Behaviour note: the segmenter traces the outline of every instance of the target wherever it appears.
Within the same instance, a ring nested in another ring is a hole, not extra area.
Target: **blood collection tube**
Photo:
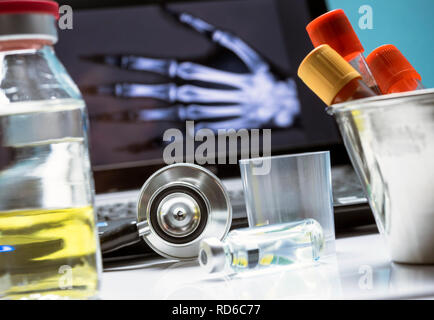
[[[421,76],[414,68],[400,51],[393,45],[388,44],[379,47],[369,54],[366,60],[372,73],[377,81],[379,88],[383,94],[396,93],[416,90],[419,89],[425,89],[421,82]]]
[[[376,95],[362,80],[361,75],[333,49],[327,45],[320,45],[311,52],[301,63],[298,70],[298,75],[306,85],[328,105],[374,96]]]
[[[363,54],[364,49],[349,20],[342,9],[338,9],[329,12],[318,17],[308,24],[306,29],[315,48],[326,43],[337,52],[359,72],[367,86],[371,88],[375,93],[379,94],[381,93],[374,77],[371,72]]]

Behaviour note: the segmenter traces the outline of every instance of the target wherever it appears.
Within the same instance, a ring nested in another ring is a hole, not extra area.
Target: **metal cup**
[[[380,232],[385,235],[392,260],[405,263],[434,263],[434,199],[433,195],[434,185],[434,88],[406,93],[387,95],[359,100],[332,106],[328,110],[336,118],[347,150],[364,188]]]

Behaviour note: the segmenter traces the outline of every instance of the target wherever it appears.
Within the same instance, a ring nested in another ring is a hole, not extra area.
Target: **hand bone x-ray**
[[[190,61],[179,61],[175,59],[161,59],[132,54],[96,55],[84,58],[107,66],[130,70],[156,73],[167,77],[169,81],[165,83],[151,84],[120,82],[83,89],[94,94],[108,94],[123,98],[152,98],[170,103],[170,107],[145,109],[132,112],[127,110],[117,114],[103,115],[107,121],[177,121],[184,122],[188,120],[196,120],[195,129],[208,128],[216,132],[220,129],[229,128],[237,130],[242,129],[270,127],[290,127],[300,110],[295,83],[292,78],[282,78],[274,73],[265,59],[242,39],[228,31],[222,30],[189,13],[170,11],[166,8],[166,13],[175,18],[177,22],[204,36],[216,45],[232,53],[245,65],[247,72],[241,73],[222,70]]]
[[[163,140],[164,134],[171,129],[179,130],[187,140],[204,134],[203,128],[216,134],[231,130],[247,129],[272,130],[272,150],[294,148],[309,142],[337,139],[332,122],[323,111],[320,102],[313,99],[295,75],[295,67],[310,48],[304,33],[296,29],[302,26],[290,12],[305,5],[297,2],[253,0],[173,3],[167,6],[147,5],[102,8],[93,10],[74,10],[74,24],[81,27],[60,32],[56,51],[80,89],[88,109],[90,120],[90,143],[92,147],[92,162],[95,166],[159,160],[168,142]],[[195,122],[193,127],[187,126],[186,120]]]

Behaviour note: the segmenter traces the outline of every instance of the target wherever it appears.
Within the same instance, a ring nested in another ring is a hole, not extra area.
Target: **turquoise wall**
[[[406,57],[415,68],[422,75],[422,81],[426,87],[434,88],[434,0],[327,0],[328,6],[330,10],[340,8],[345,11],[364,47],[366,56],[374,49],[380,45],[389,43],[395,45]],[[373,17],[373,30],[367,29],[363,30],[359,28],[359,19],[363,15],[359,13],[359,8],[363,5],[368,5],[372,7]]]

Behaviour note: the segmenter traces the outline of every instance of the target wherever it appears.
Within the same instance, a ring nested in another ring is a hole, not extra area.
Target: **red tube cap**
[[[421,81],[421,76],[414,68],[400,51],[393,45],[388,44],[379,47],[369,54],[366,60],[370,69],[380,88],[383,94],[390,93],[393,86],[402,80],[407,80],[415,79]]]
[[[0,14],[29,14],[33,13],[40,14],[48,14],[53,15],[57,20],[59,17],[59,7],[57,2],[45,0],[0,0]]]
[[[340,54],[345,60],[350,61],[358,54],[364,52],[364,49],[349,20],[342,9],[337,9],[322,15],[315,19],[307,25],[306,29],[314,46],[317,47],[323,44],[327,44]]]

